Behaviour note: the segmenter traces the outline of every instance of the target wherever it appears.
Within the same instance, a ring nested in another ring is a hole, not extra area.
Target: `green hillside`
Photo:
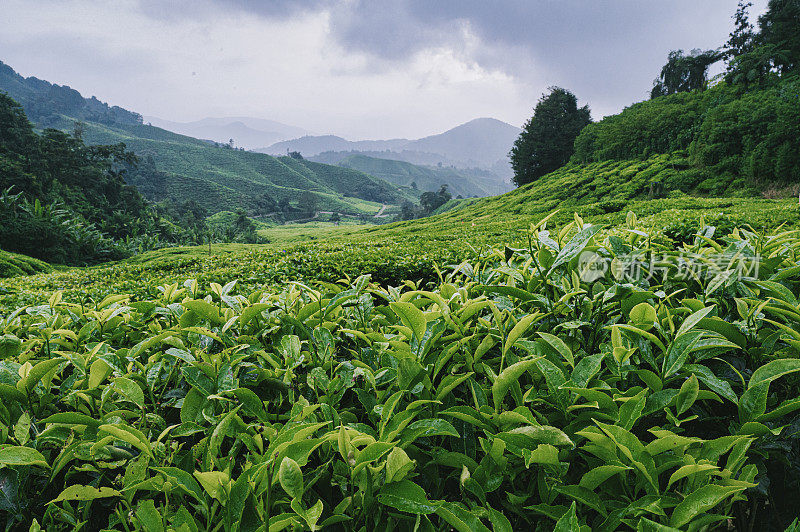
[[[800,215],[796,198],[772,199],[760,197],[705,197],[687,194],[698,179],[698,170],[690,165],[687,157],[673,155],[656,155],[644,160],[606,161],[587,164],[572,163],[527,185],[500,196],[466,200],[454,200],[442,207],[435,216],[373,228],[367,231],[374,238],[420,238],[424,235],[476,245],[504,242],[526,243],[528,226],[557,210],[550,224],[564,224],[573,218],[573,211],[593,223],[615,225],[623,223],[629,210],[639,214],[641,225],[660,237],[682,240],[699,228],[701,218],[725,228],[747,224],[759,229],[774,229],[784,224],[788,228],[800,227]]]
[[[4,251],[0,250],[0,278],[6,278],[21,275],[30,275],[40,273],[48,273],[52,271],[52,267],[46,263],[37,259],[28,256]]]
[[[285,157],[278,158],[217,145],[143,124],[140,115],[115,106],[111,107],[95,98],[83,98],[80,93],[66,86],[59,86],[33,77],[25,78],[0,61],[0,91],[6,92],[22,106],[30,120],[39,128],[55,128],[70,132],[77,128],[86,144],[114,144],[122,142],[144,162],[137,171],[130,170],[126,178],[151,201],[173,200],[176,204],[193,200],[212,213],[237,208],[253,210],[266,194],[276,203],[286,199],[296,205],[301,194],[308,191],[314,194],[318,209],[354,214],[378,212],[382,204],[398,204],[415,196],[385,181],[355,170]]]
[[[312,191],[318,199],[318,207],[322,210],[332,210],[350,213],[375,213],[382,203],[397,204],[407,197],[387,182],[354,170],[286,157],[273,157],[263,154],[221,147],[146,125],[105,125],[86,122],[83,135],[85,142],[92,144],[108,144],[121,142],[143,159],[152,159],[157,170],[166,174],[166,178],[151,173],[139,172],[131,177],[131,183],[139,187],[149,199],[157,201],[168,198],[181,202],[192,199],[213,213],[237,207],[251,209],[262,195],[267,194],[276,201],[286,198],[294,203],[303,191]]]
[[[412,187],[412,183],[416,183],[417,193],[427,191],[436,191],[445,183],[454,197],[460,195],[464,197],[496,195],[507,190],[498,180],[496,176],[487,171],[462,169],[447,166],[439,167],[417,165],[402,161],[386,159],[354,154],[338,162],[339,166],[356,170],[378,177],[401,187]]]
[[[585,127],[576,140],[573,161],[585,163],[609,160],[643,159],[655,154],[686,150],[689,164],[696,170],[691,185],[698,193],[722,196],[752,196],[766,192],[772,195],[797,195],[800,180],[800,78],[795,74],[771,80],[762,87],[746,88],[722,82],[705,91],[682,92],[634,104],[622,112]]]

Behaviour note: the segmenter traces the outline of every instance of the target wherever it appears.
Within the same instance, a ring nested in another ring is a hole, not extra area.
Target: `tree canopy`
[[[514,171],[514,183],[518,186],[534,181],[540,177],[559,168],[568,162],[573,152],[573,146],[575,139],[583,128],[591,122],[590,111],[588,105],[578,108],[576,96],[568,90],[558,87],[551,87],[549,93],[542,96],[535,108],[533,116],[526,122],[510,153],[511,164]]]
[[[684,55],[683,50],[674,50],[669,53],[667,63],[662,67],[659,77],[654,81],[654,85],[651,91],[651,98],[682,92],[687,92],[706,89],[707,83],[707,74],[709,66],[715,63],[724,57],[724,53],[714,50],[703,51],[694,49],[688,55]]]

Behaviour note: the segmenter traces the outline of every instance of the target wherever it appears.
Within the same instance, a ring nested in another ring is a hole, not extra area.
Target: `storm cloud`
[[[0,59],[22,72],[65,84],[143,113],[181,121],[212,115],[246,114],[289,122],[315,131],[357,137],[419,136],[439,131],[478,116],[493,116],[520,126],[548,85],[570,88],[598,119],[645,98],[670,49],[717,48],[723,44],[732,28],[733,0],[675,0],[668,2],[633,0],[482,0],[249,0],[130,0],[109,5],[81,0],[63,2],[7,0],[6,17],[0,24]],[[763,10],[767,0],[759,0],[751,11],[756,15]]]

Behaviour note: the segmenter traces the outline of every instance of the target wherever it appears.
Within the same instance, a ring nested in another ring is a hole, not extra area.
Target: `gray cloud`
[[[187,0],[171,0],[167,2],[160,0],[139,0],[141,11],[152,18],[162,20],[201,19],[209,15],[215,6],[219,6],[229,9],[271,18],[286,19],[304,13],[328,8],[334,4],[333,0]]]
[[[274,119],[316,131],[360,138],[425,136],[481,116],[492,116],[521,126],[549,84],[569,88],[600,117],[645,98],[670,49],[713,48],[723,44],[730,29],[735,0],[175,0],[135,0],[101,3],[88,0],[3,0],[5,17],[0,18],[0,58],[24,74],[63,84],[141,113],[184,122],[212,115],[248,115]],[[767,0],[756,0],[756,12],[763,10]]]
[[[730,18],[736,6],[731,0],[683,0],[664,2],[633,0],[561,0],[492,2],[484,0],[408,0],[401,2],[386,0],[363,0],[334,20],[333,33],[344,46],[371,54],[374,58],[391,60],[427,47],[449,43],[458,47],[460,36],[455,25],[466,24],[485,46],[474,51],[472,58],[486,68],[497,68],[530,85],[540,83],[564,85],[589,102],[599,115],[615,112],[623,106],[645,98],[669,51],[673,49],[715,48],[723,44],[731,27]],[[756,2],[756,13],[766,1]]]
[[[642,0],[501,0],[358,0],[337,2],[330,0],[278,1],[215,0],[223,5],[251,12],[265,17],[286,16],[311,10],[324,10],[330,12],[332,37],[347,50],[366,54],[372,58],[370,68],[379,71],[386,69],[385,62],[399,62],[424,49],[445,46],[464,54],[463,28],[478,37],[482,45],[469,51],[469,58],[485,68],[499,69],[540,93],[547,84],[563,85],[591,104],[597,115],[615,112],[625,105],[645,98],[669,51],[673,49],[715,48],[723,44],[731,27],[730,18],[736,6],[732,0],[672,0],[667,2]],[[766,0],[757,0],[754,13],[762,10]]]

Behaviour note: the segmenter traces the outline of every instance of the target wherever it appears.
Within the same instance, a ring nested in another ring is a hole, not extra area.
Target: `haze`
[[[183,0],[167,3],[151,0],[110,2],[6,0],[0,26],[1,58],[25,76],[34,75],[140,113],[176,121],[189,121],[211,116],[251,116],[276,120],[322,134],[332,133],[353,139],[366,138],[422,137],[481,116],[491,116],[518,126],[530,116],[533,105],[549,85],[560,85],[573,91],[598,119],[646,96],[670,49],[717,48],[727,39],[736,5],[733,0],[681,0],[668,2],[614,1],[436,1],[309,1]],[[751,11],[754,20],[767,2],[759,0]]]

